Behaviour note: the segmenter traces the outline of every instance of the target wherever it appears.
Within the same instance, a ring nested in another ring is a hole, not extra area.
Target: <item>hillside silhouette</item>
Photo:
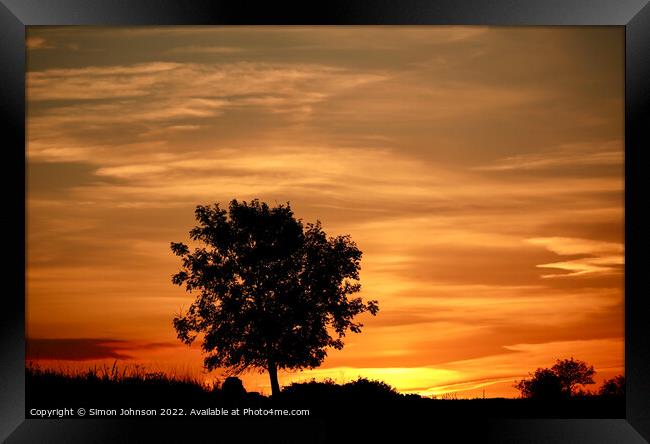
[[[625,398],[610,387],[602,394],[587,392],[578,393],[571,397],[556,399],[540,399],[528,398],[512,399],[500,398],[456,399],[452,396],[441,399],[434,399],[412,394],[402,394],[386,383],[362,378],[343,384],[338,384],[331,380],[293,383],[283,388],[279,395],[272,397],[255,392],[248,392],[238,378],[232,377],[212,387],[192,378],[173,377],[162,373],[140,370],[129,373],[116,367],[90,370],[73,374],[44,369],[31,365],[26,368],[26,417],[35,417],[29,412],[33,408],[44,409],[84,407],[88,412],[91,408],[112,409],[130,408],[137,409],[182,409],[187,416],[191,410],[227,408],[272,409],[309,409],[309,417],[328,418],[343,415],[371,418],[381,417],[426,418],[432,416],[454,418],[464,417],[487,418],[620,418],[625,416]]]

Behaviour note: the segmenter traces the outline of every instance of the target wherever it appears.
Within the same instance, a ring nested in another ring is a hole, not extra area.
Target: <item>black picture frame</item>
[[[646,168],[642,155],[650,146],[650,7],[647,0],[413,0],[364,2],[348,0],[290,3],[204,0],[0,0],[0,101],[4,164],[2,178],[5,192],[3,220],[9,223],[3,240],[10,242],[4,256],[9,258],[4,268],[5,294],[0,324],[0,439],[10,443],[66,442],[190,442],[205,433],[217,442],[227,432],[242,440],[248,437],[262,437],[264,442],[332,442],[342,435],[339,425],[352,426],[362,438],[370,433],[396,433],[408,441],[410,430],[425,434],[434,441],[447,433],[456,442],[545,443],[640,443],[650,441],[650,327],[644,282],[645,227],[649,226],[644,210],[647,195],[643,189]],[[217,432],[214,421],[196,427],[197,422],[111,419],[102,420],[78,419],[45,420],[25,419],[25,160],[25,27],[32,25],[155,25],[265,25],[269,24],[334,25],[382,24],[387,25],[598,25],[621,26],[625,27],[625,232],[626,254],[625,277],[625,337],[626,417],[622,419],[528,419],[488,421],[477,418],[459,418],[452,426],[447,419],[443,428],[433,417],[424,424],[419,417],[414,424],[355,424],[354,418],[342,418],[340,425],[316,419],[303,419],[298,423],[285,420],[256,420],[253,428],[243,421],[221,423]]]

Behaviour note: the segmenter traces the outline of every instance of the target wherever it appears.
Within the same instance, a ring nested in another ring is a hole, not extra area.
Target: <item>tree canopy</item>
[[[519,381],[515,386],[521,393],[522,397],[526,398],[541,399],[557,399],[565,396],[562,383],[559,377],[550,369],[538,368],[530,378]]]
[[[551,369],[558,377],[562,383],[563,389],[567,394],[572,395],[574,392],[577,385],[583,385],[594,384],[593,376],[595,373],[594,367],[583,361],[571,359],[557,360]]]
[[[599,395],[607,397],[625,397],[625,388],[626,384],[624,375],[618,375],[613,378],[605,380],[599,391]]]
[[[269,371],[273,395],[279,393],[277,369],[313,368],[321,364],[327,355],[327,347],[341,349],[346,332],[360,333],[362,324],[353,319],[364,311],[375,315],[378,310],[377,300],[365,302],[359,297],[350,297],[360,291],[359,275],[362,253],[348,235],[328,237],[319,222],[303,224],[293,213],[289,204],[272,207],[258,200],[249,203],[232,200],[227,211],[218,205],[196,207],[195,216],[198,223],[188,234],[197,245],[192,251],[185,243],[171,243],[172,252],[182,258],[182,269],[172,277],[172,282],[197,295],[187,311],[175,317],[173,323],[179,338],[188,345],[201,335],[202,349],[206,354],[204,362],[207,369],[224,368],[234,375],[250,368]]]
[[[558,360],[551,368],[538,368],[531,377],[517,382],[514,387],[518,389],[521,393],[522,397],[529,398],[547,399],[573,396],[578,385],[594,384],[593,377],[595,373],[594,367],[583,361],[571,359]]]

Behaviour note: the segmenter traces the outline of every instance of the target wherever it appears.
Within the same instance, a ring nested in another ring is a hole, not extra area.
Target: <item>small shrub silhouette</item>
[[[240,378],[234,377],[227,377],[221,387],[221,392],[224,398],[229,401],[237,400],[241,400],[245,397],[247,393],[244,387],[242,382]]]

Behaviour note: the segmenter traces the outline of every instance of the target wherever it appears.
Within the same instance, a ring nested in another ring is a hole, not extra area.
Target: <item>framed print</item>
[[[650,12],[647,2],[413,1],[369,5],[343,1],[295,7],[200,1],[2,1],[0,8],[2,61],[0,91],[5,139],[8,241],[0,387],[0,437],[7,442],[189,442],[203,439],[284,442],[427,438],[457,442],[528,442],[643,443],[650,439],[650,346],[642,270],[645,235],[643,152],[647,144]]]

